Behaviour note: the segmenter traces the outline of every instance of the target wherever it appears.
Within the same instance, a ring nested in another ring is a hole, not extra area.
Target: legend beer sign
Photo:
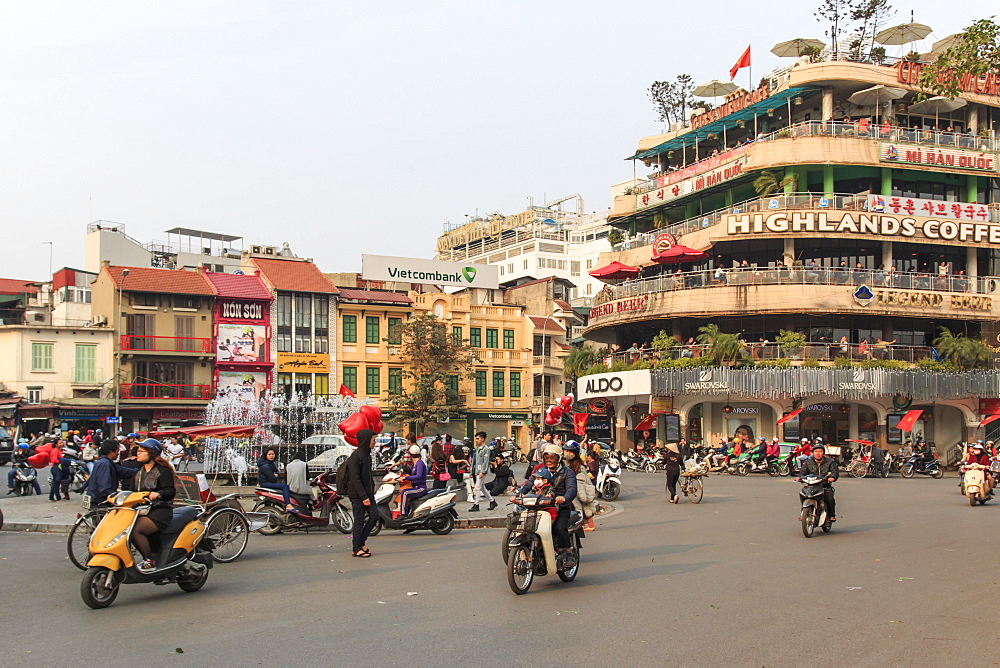
[[[642,296],[617,300],[596,306],[590,309],[588,316],[590,321],[612,314],[619,313],[642,311],[647,308],[649,297],[647,294]]]
[[[924,165],[962,169],[983,172],[997,172],[996,154],[988,152],[979,152],[972,150],[955,149],[880,142],[880,160],[884,162],[904,164]]]

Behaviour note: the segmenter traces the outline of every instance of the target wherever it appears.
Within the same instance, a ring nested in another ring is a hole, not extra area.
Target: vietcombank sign
[[[362,278],[368,280],[390,281],[408,283],[424,283],[438,285],[497,289],[499,285],[499,274],[498,267],[493,265],[471,264],[386,256],[362,255]]]

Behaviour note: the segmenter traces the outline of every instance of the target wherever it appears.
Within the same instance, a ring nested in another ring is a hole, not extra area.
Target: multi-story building
[[[213,232],[178,227],[165,231],[166,240],[141,242],[126,234],[124,224],[107,221],[96,221],[88,224],[85,240],[85,266],[87,271],[96,274],[105,260],[114,266],[143,267],[209,271],[230,273],[240,268],[241,264],[242,237]],[[255,246],[251,249],[263,255],[279,255],[282,251],[273,247]]]
[[[271,326],[270,313],[272,297],[259,275],[216,273],[204,273],[214,293],[213,330],[215,358],[214,395],[237,394],[246,402],[258,400],[272,387],[274,363],[271,350]]]
[[[532,206],[520,213],[508,216],[497,214],[487,217],[476,216],[461,225],[446,224],[444,232],[437,240],[436,260],[499,265],[501,286],[508,287],[521,283],[553,276],[567,279],[577,287],[573,304],[588,305],[603,285],[587,273],[595,267],[601,252],[609,250],[607,217],[609,210],[584,214],[582,198],[577,194],[550,202],[543,206]],[[562,211],[562,203],[574,199],[578,201],[576,211]],[[612,195],[621,192],[626,184],[612,188]]]
[[[270,253],[247,252],[243,254],[243,269],[249,272],[258,271],[274,300],[270,318],[271,332],[271,359],[276,362],[274,391],[287,395],[330,395],[330,374],[333,363],[331,353],[335,350],[336,336],[335,318],[337,289],[310,259],[295,257],[287,246],[276,256]],[[252,251],[261,250],[255,246]]]
[[[446,425],[427,425],[430,433],[446,431],[454,435],[470,436],[481,429],[491,437],[499,436],[512,437],[522,446],[528,443],[531,425],[530,407],[531,349],[528,343],[530,339],[522,306],[502,304],[473,304],[470,293],[410,292],[414,315],[432,314],[447,323],[456,339],[466,341],[478,358],[470,371],[472,375],[456,375],[453,388],[467,408],[465,415],[455,417]]]
[[[400,329],[413,312],[413,299],[406,292],[360,289],[355,287],[351,286],[339,286],[337,314],[336,320],[340,329],[336,357],[336,376],[340,384],[358,396],[372,399],[384,406],[388,393],[399,391],[403,384],[403,365],[399,355]]]
[[[117,332],[117,373],[123,431],[142,431],[171,426],[204,418],[204,408],[212,397],[214,351],[213,346],[213,313],[215,293],[202,272],[103,265],[92,285],[92,322]]]
[[[622,349],[613,358],[622,365],[659,364],[669,356],[698,356],[699,345],[653,353],[647,347],[661,330],[685,342],[707,323],[743,338],[751,362],[717,368],[640,370],[580,379],[580,396],[610,399],[615,406],[618,443],[634,441],[645,417],[654,412],[657,438],[685,435],[697,440],[717,439],[739,431],[788,438],[820,435],[837,442],[861,438],[894,446],[909,437],[924,436],[942,450],[960,440],[985,435],[979,424],[985,414],[1000,412],[998,374],[992,370],[946,374],[934,371],[939,356],[934,343],[942,328],[996,345],[1000,312],[1000,199],[996,131],[1000,123],[1000,102],[995,75],[967,81],[951,113],[918,98],[917,74],[923,62],[887,59],[856,62],[805,59],[769,76],[759,90],[736,92],[719,108],[693,116],[689,126],[641,140],[633,157],[655,171],[630,194],[617,197],[608,223],[627,232],[628,242],[601,257],[604,266],[614,259],[639,270],[638,277],[604,287],[589,315],[587,338]],[[901,433],[897,425],[908,410],[922,411],[912,432]],[[802,334],[805,344],[777,343],[782,329]]]

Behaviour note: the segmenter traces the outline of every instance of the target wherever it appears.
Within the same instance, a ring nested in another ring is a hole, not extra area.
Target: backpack
[[[336,472],[335,485],[337,491],[341,496],[346,497],[349,486],[348,465],[349,459],[344,461]]]

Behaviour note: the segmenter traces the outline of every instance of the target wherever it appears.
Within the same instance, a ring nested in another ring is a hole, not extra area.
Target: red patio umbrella
[[[682,245],[677,244],[660,254],[654,253],[652,260],[661,264],[677,264],[695,262],[704,260],[710,257],[707,253]]]
[[[593,270],[589,272],[591,276],[602,280],[611,279],[609,280],[631,278],[638,276],[640,269],[615,261],[608,265]]]

